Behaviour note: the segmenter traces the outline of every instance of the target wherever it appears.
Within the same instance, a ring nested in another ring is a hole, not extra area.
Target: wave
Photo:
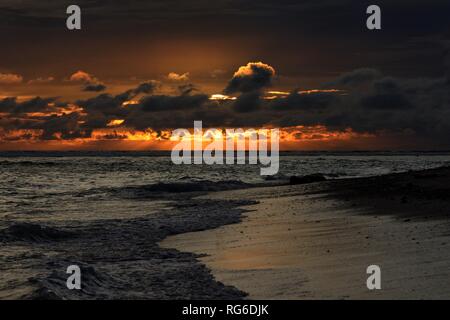
[[[4,161],[0,161],[0,166],[54,166],[62,164],[57,162],[51,161],[31,161],[27,160],[19,161],[14,161],[2,160]]]
[[[115,280],[108,275],[99,272],[92,266],[80,261],[59,261],[57,262],[49,262],[53,270],[50,274],[45,277],[33,277],[28,279],[34,290],[21,297],[22,299],[31,300],[42,300],[89,299],[95,296],[98,299],[108,299],[112,298],[108,292],[107,288],[114,287]],[[66,283],[68,275],[65,271],[68,265],[76,265],[80,267],[82,278],[82,283],[81,290],[67,290]]]
[[[16,241],[37,242],[41,242],[58,241],[66,239],[75,235],[71,232],[56,229],[51,227],[43,226],[36,224],[20,222],[21,223],[16,223],[4,229],[0,230],[0,241]]]
[[[149,185],[133,186],[126,186],[126,187],[110,189],[110,192],[114,193],[117,196],[128,198],[139,198],[150,197],[165,194],[175,194],[195,192],[201,192],[222,191],[249,188],[255,186],[255,185],[242,182],[242,181],[233,180],[223,181],[217,181],[201,180],[203,181],[187,182],[161,182]]]

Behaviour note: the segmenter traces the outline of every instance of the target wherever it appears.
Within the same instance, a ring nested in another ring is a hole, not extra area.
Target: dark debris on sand
[[[377,212],[382,213],[399,215],[403,220],[405,215],[426,218],[434,218],[438,219],[450,216],[450,167],[441,167],[443,168],[430,169],[422,171],[399,173],[367,178],[338,180],[329,182],[328,188],[332,195],[353,203],[354,207],[355,205],[375,208]]]
[[[300,176],[291,176],[289,181],[291,185],[306,184],[310,183],[326,181],[327,180],[325,176],[321,174],[310,174],[312,175]]]

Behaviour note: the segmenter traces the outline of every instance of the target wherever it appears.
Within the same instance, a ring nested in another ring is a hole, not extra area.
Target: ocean
[[[85,291],[79,298],[93,297],[98,298],[152,298],[170,297],[170,287],[157,291],[154,282],[141,296],[136,288],[143,280],[129,276],[127,281],[114,279],[117,272],[139,272],[148,267],[142,265],[153,259],[161,260],[167,254],[172,255],[174,265],[164,266],[172,270],[180,269],[178,252],[161,252],[156,243],[169,234],[205,228],[201,221],[193,221],[192,216],[213,215],[216,220],[221,211],[228,210],[227,224],[238,220],[238,213],[234,204],[228,207],[226,203],[195,205],[182,195],[188,191],[216,191],[277,182],[284,183],[293,175],[299,176],[320,173],[331,179],[340,179],[371,176],[450,165],[450,153],[380,152],[288,152],[280,154],[280,172],[271,178],[260,176],[259,165],[174,165],[166,152],[5,152],[0,154],[0,273],[0,298],[24,297],[56,295],[61,298],[74,298],[61,289],[64,285],[64,266],[75,261],[90,272],[90,290]],[[223,297],[235,298],[236,292],[219,290],[212,285],[210,295],[214,292],[225,292]],[[149,268],[155,272],[153,282],[161,270],[150,263]],[[203,268],[193,262],[195,257],[182,256],[198,268]],[[118,296],[116,292],[125,292],[126,287],[130,295]],[[177,284],[188,286],[185,278]],[[139,267],[129,261],[135,260],[139,260]],[[188,219],[191,224],[185,224],[183,219]],[[205,277],[205,282],[211,283],[211,279]],[[101,276],[100,270],[109,277]]]
[[[136,201],[150,200],[154,202],[158,200],[158,193],[171,190],[175,188],[179,191],[205,191],[232,188],[240,184],[263,184],[270,180],[287,180],[294,175],[299,176],[320,173],[331,179],[372,176],[391,173],[432,168],[450,164],[450,153],[338,152],[324,152],[282,153],[280,157],[280,167],[278,175],[265,177],[260,175],[259,165],[173,165],[169,154],[161,152],[8,152],[0,154],[0,216],[3,220],[8,219],[29,220],[78,219],[89,218],[93,215],[107,218],[112,215],[133,214],[136,210],[142,212],[142,204],[135,205]]]

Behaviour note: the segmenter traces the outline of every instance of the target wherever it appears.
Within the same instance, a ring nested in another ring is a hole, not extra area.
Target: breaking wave
[[[65,265],[59,262],[57,268],[60,271],[53,271],[46,277],[39,277],[27,279],[35,290],[22,297],[23,299],[38,300],[52,300],[75,299],[85,299],[91,297],[95,297],[98,299],[106,299],[111,298],[108,294],[106,288],[113,286],[114,281],[110,276],[101,273],[91,266],[81,262],[71,262],[67,261]],[[74,264],[80,267],[83,279],[81,290],[67,290],[66,285],[67,275],[64,271],[66,266],[71,264]]]
[[[139,198],[152,197],[164,194],[175,194],[195,192],[201,192],[222,191],[240,189],[248,188],[256,186],[255,184],[250,184],[235,180],[223,181],[215,181],[201,180],[203,181],[187,182],[161,182],[149,185],[135,186],[128,186],[120,188],[115,188],[108,190],[117,196],[127,198]]]
[[[74,236],[74,233],[36,224],[22,222],[18,223],[15,223],[4,229],[0,230],[0,241],[16,241],[37,242],[41,242],[58,241],[66,239],[70,237]]]

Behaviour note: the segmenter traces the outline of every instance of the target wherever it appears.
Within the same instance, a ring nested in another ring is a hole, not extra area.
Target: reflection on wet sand
[[[233,191],[210,195],[211,198],[246,198],[260,200],[259,204],[246,207],[249,211],[243,223],[224,226],[217,229],[172,236],[162,242],[162,246],[205,255],[201,259],[212,271],[217,280],[236,287],[248,293],[250,299],[313,299],[317,298],[336,299],[419,298],[423,297],[440,298],[448,296],[450,290],[441,283],[448,283],[448,268],[450,264],[449,237],[444,235],[448,225],[438,221],[406,223],[388,215],[382,216],[340,200],[328,197],[326,193],[306,194],[303,186],[278,187]],[[369,291],[366,287],[367,267],[373,264],[380,265],[382,272],[382,290]]]

